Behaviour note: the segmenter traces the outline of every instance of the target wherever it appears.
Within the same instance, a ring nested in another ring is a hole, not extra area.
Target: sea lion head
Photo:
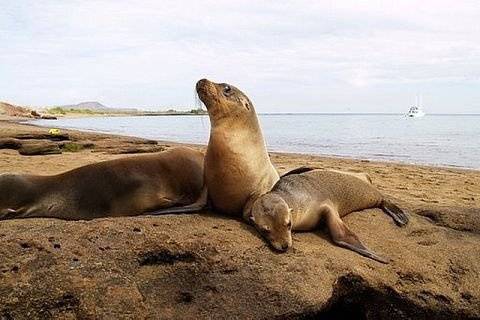
[[[288,250],[292,245],[292,237],[291,233],[292,227],[292,219],[291,210],[282,197],[274,194],[267,194],[262,196],[254,202],[249,219],[250,221],[274,249],[284,252]]]
[[[247,96],[237,88],[231,85],[224,83],[215,83],[205,79],[200,79],[196,85],[196,90],[199,97],[206,107],[212,122],[212,124],[215,124],[223,119],[234,119],[237,121],[243,119],[250,119],[253,114],[256,118],[253,105]]]

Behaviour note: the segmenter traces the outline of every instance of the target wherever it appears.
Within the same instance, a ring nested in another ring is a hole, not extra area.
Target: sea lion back
[[[383,197],[381,193],[371,184],[353,175],[346,173],[342,173],[334,171],[320,170],[314,170],[298,175],[303,177],[303,179],[308,180],[308,183],[315,192],[322,195],[323,197],[327,197],[334,202],[338,204],[338,210],[341,216],[357,210],[373,207],[378,207],[382,203]]]

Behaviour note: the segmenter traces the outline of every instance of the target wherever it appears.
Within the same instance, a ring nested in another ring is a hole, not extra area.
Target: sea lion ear
[[[254,218],[252,213],[252,209],[250,205],[249,207],[244,208],[243,217],[244,221],[249,222],[247,223],[252,223],[254,222]]]
[[[248,99],[246,99],[242,97],[239,98],[241,104],[248,110],[250,111],[250,107],[251,105]]]

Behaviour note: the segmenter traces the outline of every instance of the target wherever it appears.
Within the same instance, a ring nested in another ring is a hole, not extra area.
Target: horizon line
[[[259,115],[404,115],[407,113],[393,112],[337,112],[258,112]],[[471,115],[480,116],[480,113],[428,113],[425,115]]]

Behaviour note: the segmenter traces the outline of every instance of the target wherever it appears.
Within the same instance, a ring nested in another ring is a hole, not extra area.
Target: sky
[[[134,107],[153,109],[169,106],[195,106],[194,84],[201,78],[233,84],[250,96],[258,112],[406,112],[415,101],[415,95],[422,95],[425,111],[432,113],[480,113],[480,1],[451,1],[435,0],[413,1],[220,1],[124,1],[0,0],[0,100],[22,105],[44,106],[71,104],[83,101],[98,101],[110,107]]]

